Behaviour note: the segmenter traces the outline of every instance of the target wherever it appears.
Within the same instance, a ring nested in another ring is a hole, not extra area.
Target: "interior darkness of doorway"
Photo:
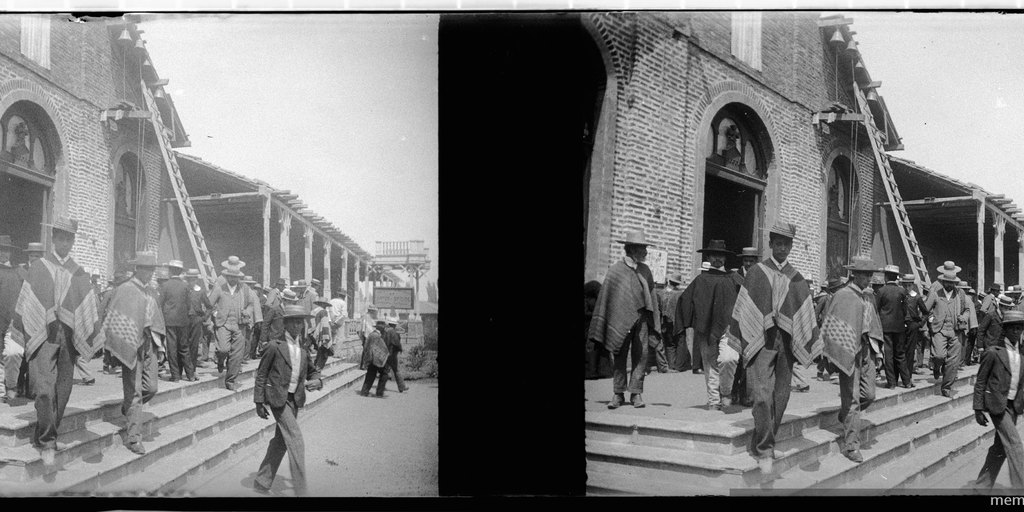
[[[31,242],[40,242],[40,225],[43,220],[43,207],[44,187],[33,183],[4,174],[0,174],[0,234],[9,234],[12,238],[12,244],[17,247],[24,248]],[[27,261],[23,251],[13,251],[11,260],[15,264]]]
[[[703,235],[704,239],[702,247],[707,247],[710,239],[724,240],[727,248],[734,253],[740,253],[743,247],[753,246],[753,239],[756,203],[759,195],[757,191],[708,174],[705,179],[705,202]],[[726,268],[738,268],[742,263],[739,256],[729,256],[726,262]]]

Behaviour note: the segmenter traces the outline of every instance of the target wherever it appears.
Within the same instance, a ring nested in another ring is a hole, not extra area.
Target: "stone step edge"
[[[9,461],[8,465],[24,467],[30,476],[16,481],[24,483],[52,474],[82,463],[82,459],[104,453],[107,448],[124,449],[123,444],[119,438],[123,428],[122,424],[100,423],[92,427],[101,430],[96,437],[88,440],[68,443],[56,456],[60,459],[62,453],[76,452],[70,459],[51,468],[42,467],[41,457],[36,449],[27,447],[23,450],[28,456],[24,461]],[[246,401],[247,395],[251,400],[252,382],[245,389],[241,388],[231,395],[225,395],[221,398],[234,398],[229,404],[192,419],[188,433],[198,433],[231,419],[231,415],[211,423],[207,421],[200,422],[201,428],[196,429],[196,419],[212,415],[216,418],[225,414],[229,410],[252,408]],[[353,364],[342,364],[324,368],[323,376],[325,385],[347,373],[359,373],[358,366]],[[142,428],[145,436],[150,434],[153,423],[159,423],[165,416],[159,416],[155,415],[144,422]],[[168,442],[153,446],[146,446],[151,452],[164,447]],[[176,427],[172,425],[159,433],[176,432]],[[157,410],[162,413],[172,404],[161,404]],[[82,449],[81,445],[99,446],[99,450]],[[173,443],[181,440],[180,434],[168,443]],[[144,413],[152,413],[153,409],[145,408]],[[13,482],[5,478],[4,482]],[[41,469],[43,474],[36,474]],[[152,445],[152,441],[144,444]],[[207,390],[213,393],[217,390]]]
[[[254,416],[238,424],[199,441],[194,447],[202,454],[198,459],[185,451],[181,451],[155,462],[140,473],[133,474],[130,478],[120,480],[111,485],[98,487],[94,494],[102,495],[108,493],[118,494],[125,492],[124,486],[131,487],[133,492],[141,493],[146,495],[177,496],[186,496],[186,492],[177,492],[180,488],[199,475],[215,469],[229,462],[233,456],[262,440],[267,440],[274,435],[276,424],[272,419],[264,420]],[[306,405],[302,410],[307,416],[312,416],[321,410],[321,406],[345,390],[349,389],[363,378],[364,374],[356,374],[328,390]]]
[[[740,475],[758,470],[755,459],[745,452],[727,455],[681,450],[669,450],[655,447],[586,439],[586,453],[598,456],[663,464],[687,468],[698,468],[703,470]],[[837,434],[825,429],[813,428],[803,431],[801,436],[792,437],[779,442],[775,448],[783,455],[775,464],[785,459],[818,449],[824,445],[837,442]],[[930,417],[898,432],[886,432],[874,438],[876,444],[891,437],[906,438],[910,428],[914,433],[913,440],[929,435],[941,427],[960,421],[964,415],[953,408]],[[809,440],[814,444],[795,449],[791,446],[802,444]],[[603,453],[591,450],[593,448],[604,448]],[[862,420],[862,429],[867,427]],[[631,451],[636,454],[625,453]]]
[[[592,490],[600,492],[608,492],[621,495],[642,496],[692,496],[729,495],[728,489],[705,487],[699,488],[690,486],[677,482],[660,481],[641,478],[634,475],[622,475],[609,470],[588,467],[592,461],[588,461],[587,479],[586,486],[588,495]]]
[[[737,427],[730,423],[713,422],[721,427],[709,431],[706,427],[709,423],[689,420],[676,420],[637,415],[631,415],[601,411],[586,411],[585,416],[585,428],[600,427],[631,429],[637,427],[654,431],[662,431],[674,434],[685,434],[724,439],[728,439],[730,444],[738,438],[753,432],[753,427]],[[927,386],[920,386],[909,391],[903,391],[891,396],[876,400],[872,407],[876,411],[900,405],[913,403],[921,398],[934,395],[928,393],[928,389],[938,389],[939,384],[935,383]],[[824,417],[837,412],[839,408],[838,403],[836,406],[814,411],[786,411],[792,418],[783,420],[782,426],[818,417]],[[973,386],[976,370],[972,374],[959,374],[953,385],[954,389]],[[899,396],[911,393],[920,394],[919,397],[901,402]]]
[[[65,494],[90,494],[89,490],[79,491],[73,490],[79,487],[96,487],[90,484],[126,468],[130,464],[138,460],[148,460],[142,471],[166,457],[222,432],[230,430],[234,425],[215,431],[197,439],[192,436],[209,429],[213,429],[247,414],[251,414],[254,406],[240,402],[218,410],[216,414],[208,415],[200,426],[194,424],[172,427],[162,431],[159,445],[152,441],[146,442],[147,453],[141,456],[131,453],[119,443],[115,446],[119,449],[104,454],[103,461],[97,465],[78,460],[64,467],[54,475],[60,477],[61,482],[36,479],[26,482],[0,482],[0,494],[51,494],[55,492]],[[338,371],[325,379],[325,388],[329,394],[334,388],[349,383],[334,377],[351,373],[353,381],[358,379],[366,372],[356,369],[352,371]],[[315,395],[326,395],[326,392],[311,393],[310,402],[321,400]],[[170,454],[162,454],[164,450],[182,444]],[[139,472],[134,472],[121,477],[131,477]]]
[[[87,404],[73,404],[78,408],[68,411],[62,419],[62,424],[76,424],[77,417],[90,414],[100,410],[119,410],[123,394],[114,393],[99,397]],[[222,374],[213,379],[207,379],[176,386],[172,388],[158,385],[158,391],[150,403],[156,405],[171,401],[181,400],[209,390],[205,389],[188,393],[188,388],[200,387],[209,388],[211,384],[222,379]],[[34,407],[30,407],[26,410],[31,413],[31,418],[17,420],[0,426],[0,439],[7,438],[24,439],[18,433],[25,430],[32,430],[36,422]],[[238,376],[239,383],[254,377],[258,364],[247,369],[243,369]],[[324,369],[340,364],[352,364],[342,362],[339,358],[327,362]],[[104,422],[103,418],[96,418],[85,422],[76,428],[82,428],[96,422]],[[69,432],[75,428],[63,431],[58,434]],[[168,399],[169,395],[177,395],[177,397]],[[115,376],[119,381],[121,376]],[[168,381],[161,380],[162,384]]]

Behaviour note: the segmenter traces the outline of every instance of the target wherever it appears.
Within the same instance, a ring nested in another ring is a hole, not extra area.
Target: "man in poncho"
[[[328,356],[333,355],[332,348],[332,333],[329,310],[331,306],[329,302],[316,300],[312,312],[314,328],[307,334],[309,346],[308,350],[312,366],[318,371],[322,371],[326,363]]]
[[[859,463],[864,460],[860,452],[859,421],[860,411],[867,407],[875,398],[875,382],[876,370],[872,353],[879,353],[879,344],[883,342],[883,329],[877,313],[864,290],[869,285],[873,272],[879,270],[869,257],[854,257],[851,264],[844,267],[851,271],[851,280],[848,285],[838,290],[828,303],[821,329],[825,355],[839,370],[841,406],[838,418],[843,425],[843,434],[840,446],[843,455],[852,461]]]
[[[74,367],[77,357],[91,358],[102,345],[102,340],[96,339],[100,319],[97,310],[97,299],[88,274],[71,258],[70,252],[74,245],[78,225],[77,221],[59,216],[50,226],[52,230],[53,250],[42,258],[33,261],[29,267],[15,307],[13,322],[15,341],[25,347],[25,354],[28,360],[29,378],[35,400],[37,419],[32,438],[33,445],[40,449],[43,463],[51,466],[54,462],[57,434],[72,388]]]
[[[727,336],[732,349],[741,353],[746,368],[747,386],[753,400],[753,415],[755,427],[748,451],[757,459],[762,474],[771,474],[774,455],[775,436],[780,425],[790,396],[794,360],[808,367],[821,350],[813,303],[808,285],[800,273],[787,261],[796,233],[794,224],[777,225],[769,230],[769,244],[771,256],[749,269],[738,294]]]
[[[726,257],[734,253],[727,250],[724,240],[711,240],[707,247],[698,251],[706,256],[710,264],[709,271],[698,274],[677,300],[675,316],[675,334],[683,334],[688,327],[694,330],[693,351],[700,351],[708,397],[707,408],[721,410],[731,404],[732,388],[738,353],[732,350],[733,358],[726,355],[720,362],[720,348],[726,348],[725,344],[720,343],[729,324],[739,287],[743,280],[740,276],[725,267]]]
[[[121,411],[127,420],[126,431],[126,448],[139,455],[145,454],[141,430],[143,406],[155,396],[158,386],[158,353],[163,351],[163,340],[166,334],[163,314],[154,291],[148,284],[157,265],[156,252],[140,251],[130,263],[136,266],[133,278],[117,287],[113,294],[103,323],[102,334],[111,353],[121,364],[124,396]]]
[[[625,257],[611,266],[599,293],[590,328],[589,338],[598,344],[603,344],[614,359],[613,374],[613,397],[607,408],[614,409],[625,403],[624,394],[627,390],[631,394],[630,403],[637,408],[645,407],[642,400],[643,384],[649,346],[653,344],[652,338],[660,335],[660,313],[652,291],[654,286],[653,275],[645,262],[648,244],[642,230],[628,231],[625,240],[618,240],[624,244]],[[627,386],[627,361],[631,358],[630,375]]]
[[[368,396],[375,378],[378,378],[376,397],[383,397],[387,379],[387,359],[391,355],[383,338],[383,332],[387,323],[382,319],[377,321],[374,330],[369,333],[366,342],[363,347],[360,369],[366,370],[363,386],[359,393],[362,397]]]

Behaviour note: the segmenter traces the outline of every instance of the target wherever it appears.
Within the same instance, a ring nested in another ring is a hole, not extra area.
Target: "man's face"
[[[742,263],[744,270],[749,270],[757,261],[757,257],[747,256],[743,258]]]
[[[370,309],[372,310],[368,310],[368,314],[371,318],[376,319],[378,314],[377,310],[376,310]]]
[[[855,285],[862,289],[863,289],[870,284],[871,276],[871,272],[852,272],[851,279]]]
[[[148,283],[151,279],[155,269],[155,267],[151,267],[137,266],[134,275],[138,280],[144,284]]]
[[[53,235],[54,251],[62,258],[67,257],[75,242],[75,235],[61,230],[54,230]]]
[[[1015,347],[1019,342],[1022,332],[1024,332],[1024,324],[1018,323],[1014,323],[1012,324],[1008,324],[1003,326],[1003,332],[1005,336]]]
[[[708,258],[711,267],[715,268],[719,268],[725,265],[726,256],[724,254],[716,253],[711,253]]]
[[[777,236],[772,238],[769,244],[772,251],[773,256],[777,261],[781,262],[787,259],[792,247],[792,239],[784,237]]]
[[[646,245],[631,245],[627,247],[627,255],[631,256],[636,262],[640,263],[645,262],[647,254],[648,254]]]
[[[36,252],[32,252],[28,254],[28,261],[30,264],[35,261],[41,258],[42,257],[42,253]]]
[[[227,277],[226,275],[226,280],[230,286],[234,287],[237,286],[240,280],[240,277],[236,276],[228,275]]]
[[[280,283],[276,285],[276,289],[280,292],[283,292],[285,288],[285,284],[284,283]]]
[[[950,292],[951,291],[955,288],[956,285],[957,284],[951,281],[947,281],[943,280],[942,283],[943,288],[946,292]]]
[[[300,339],[305,323],[304,319],[300,317],[292,317],[284,319],[284,329],[295,339]]]

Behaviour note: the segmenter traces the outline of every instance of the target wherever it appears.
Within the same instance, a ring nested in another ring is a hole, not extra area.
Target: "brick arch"
[[[616,43],[620,38],[616,38],[607,18],[607,14],[581,15],[581,20],[584,27],[593,38],[601,54],[610,78],[616,86],[616,92],[622,92],[625,85],[618,79],[623,75],[619,71],[625,69],[623,53],[617,50]]]
[[[140,204],[138,208],[136,226],[136,248],[139,244],[139,240],[147,237],[149,232],[148,213],[144,213],[144,209],[148,203],[146,199],[146,191],[151,185],[146,176],[144,165],[145,155],[138,146],[138,142],[131,137],[121,136],[113,145],[110,155],[109,166],[107,176],[107,185],[109,201],[106,208],[107,216],[105,223],[109,235],[107,242],[107,254],[108,270],[111,275],[115,271],[114,266],[116,259],[115,235],[116,231],[115,221],[116,213],[116,188],[117,166],[123,156],[130,153],[142,157],[143,163],[138,169]]]
[[[754,88],[739,82],[727,80],[713,84],[707,90],[692,112],[691,124],[694,128],[693,137],[694,161],[693,172],[694,194],[693,219],[704,219],[704,194],[706,169],[705,160],[708,151],[702,134],[719,110],[731,103],[739,103],[749,108],[757,115],[767,131],[768,139],[768,184],[763,194],[765,205],[764,225],[769,226],[777,220],[781,183],[778,169],[780,160],[777,149],[781,140],[777,126],[768,108],[759,98]],[[692,232],[692,244],[697,247],[703,239],[703,221],[694,221]],[[700,253],[692,252],[692,268],[700,268]],[[767,247],[767,232],[762,232],[759,248]],[[682,233],[684,241],[687,233]]]
[[[610,258],[612,211],[614,188],[614,165],[616,141],[618,109],[618,98],[620,91],[615,53],[607,29],[597,25],[604,20],[598,16],[581,16],[581,24],[591,38],[601,56],[606,75],[606,80],[594,147],[591,157],[591,171],[589,187],[589,201],[585,263],[585,277],[587,281],[594,279],[602,280]]]
[[[0,84],[0,113],[5,112],[15,103],[19,101],[29,101],[41,107],[55,127],[57,138],[55,156],[58,165],[63,162],[63,156],[65,135],[64,122],[59,110],[53,102],[51,96],[40,86],[33,82],[18,78]]]
[[[851,178],[857,182],[861,180],[856,166],[856,156],[847,145],[838,140],[833,139],[823,154],[821,173],[820,195],[822,207],[819,212],[820,232],[825,245],[819,256],[819,269],[821,277],[827,276],[827,255],[828,225],[828,173],[837,158],[844,157],[855,164],[855,168]],[[855,222],[851,221],[848,242],[849,252],[859,252],[861,227],[859,220]],[[862,189],[858,204],[853,207],[859,212],[864,201]],[[862,216],[851,211],[850,215],[858,219]]]

